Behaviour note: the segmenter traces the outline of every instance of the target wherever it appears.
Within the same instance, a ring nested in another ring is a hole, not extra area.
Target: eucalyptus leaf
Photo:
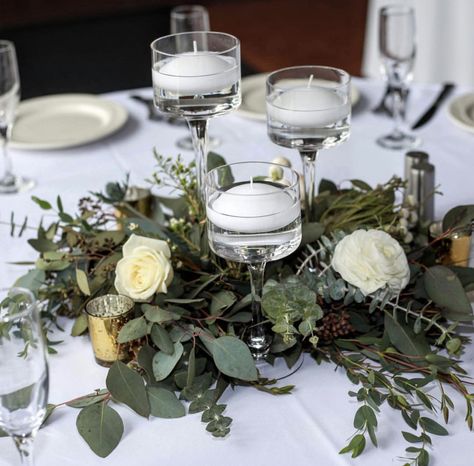
[[[124,343],[141,338],[147,334],[147,323],[144,317],[142,316],[131,320],[125,323],[125,324],[120,331],[117,340],[120,343]]]
[[[156,323],[162,323],[180,319],[180,315],[176,313],[163,309],[158,306],[154,306],[146,304],[141,306],[145,317],[148,321]]]
[[[448,230],[468,226],[474,219],[474,205],[462,205],[453,208],[444,216],[443,221],[443,232],[446,232]]]
[[[123,422],[120,416],[113,408],[109,407],[106,403],[102,403],[89,406],[82,409],[77,417],[76,424],[78,430],[80,434],[94,452],[102,458],[106,457],[116,448],[122,437],[124,429]]]
[[[422,333],[416,334],[410,326],[398,319],[396,320],[393,315],[386,311],[384,320],[385,328],[392,343],[398,350],[405,354],[415,356],[423,356],[430,352],[430,346],[425,337]]]
[[[229,336],[223,336],[214,340],[212,345],[214,362],[219,370],[226,375],[247,381],[255,381],[258,377],[257,370],[248,346],[241,340],[235,337]]]
[[[302,239],[301,244],[303,245],[316,242],[321,236],[324,232],[325,227],[322,223],[316,222],[310,222],[306,223],[303,223],[302,228]]]
[[[153,342],[160,350],[169,355],[172,355],[174,352],[174,346],[172,341],[168,333],[161,325],[157,324],[153,324],[150,334],[151,338]]]
[[[454,321],[471,321],[473,318],[473,313],[471,305],[467,297],[463,287],[460,281],[453,271],[446,267],[442,266],[435,266],[428,269],[424,275],[424,283],[426,291],[431,299],[437,304],[443,308],[443,315],[447,318]]]
[[[45,271],[38,269],[32,269],[22,276],[17,279],[14,285],[15,287],[19,287],[26,288],[35,293],[39,290],[40,287],[44,284],[46,277]]]
[[[168,390],[161,388],[152,386],[148,386],[147,391],[151,409],[151,415],[162,418],[177,418],[185,416],[186,413],[184,405],[180,402],[174,393]]]
[[[235,303],[237,299],[234,293],[225,289],[213,294],[210,307],[210,312],[213,316],[217,315],[222,311],[223,311],[231,306]]]
[[[80,335],[84,333],[88,328],[88,318],[86,314],[82,312],[76,319],[71,330],[71,336],[75,337]]]
[[[108,396],[108,390],[102,389],[84,396],[77,398],[66,403],[67,406],[74,408],[79,408],[79,409],[101,402]]]
[[[88,280],[86,273],[82,270],[78,268],[76,268],[76,278],[78,286],[81,292],[87,296],[90,296],[91,293]]]
[[[109,370],[106,380],[106,385],[114,399],[127,405],[141,416],[148,417],[150,413],[150,407],[146,393],[143,378],[137,372],[130,368],[120,361],[116,361]]]
[[[161,381],[169,376],[181,357],[183,353],[183,346],[179,341],[174,344],[174,351],[171,355],[164,352],[160,351],[156,353],[153,359],[153,370],[154,376],[156,381]]]

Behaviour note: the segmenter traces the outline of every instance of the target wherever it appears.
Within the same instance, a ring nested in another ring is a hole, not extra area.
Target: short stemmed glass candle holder
[[[237,108],[241,103],[240,82],[240,44],[238,39],[231,35],[223,33],[206,31],[197,31],[170,35],[159,38],[152,43],[152,72],[155,104],[161,111],[186,119],[190,128],[196,157],[197,184],[201,200],[204,201],[203,183],[207,170],[207,132],[209,119],[229,112]]]
[[[420,138],[408,132],[405,120],[406,104],[408,85],[412,78],[416,52],[415,31],[415,14],[413,8],[403,5],[392,5],[381,8],[379,16],[379,49],[383,71],[392,90],[394,127],[391,133],[377,139],[378,144],[385,148],[397,150],[415,147],[420,144]]]
[[[296,250],[301,241],[301,213],[298,174],[292,169],[276,164],[261,162],[242,162],[222,166],[211,170],[206,176],[206,207],[208,236],[210,247],[215,254],[227,260],[246,263],[250,272],[252,300],[252,322],[248,330],[246,341],[255,359],[263,359],[269,351],[271,338],[263,319],[260,304],[266,263],[284,258]]]
[[[267,125],[268,135],[273,142],[284,147],[297,149],[302,157],[305,189],[305,221],[314,221],[313,205],[315,190],[315,172],[318,150],[333,147],[347,140],[350,133],[351,102],[350,95],[350,76],[343,70],[321,66],[299,66],[282,69],[271,73],[267,79],[266,86]]]
[[[12,437],[21,455],[21,464],[33,466],[33,440],[44,419],[46,412],[48,393],[48,371],[44,339],[41,327],[39,315],[34,296],[29,290],[14,288],[9,293],[7,297],[0,302],[0,428]]]

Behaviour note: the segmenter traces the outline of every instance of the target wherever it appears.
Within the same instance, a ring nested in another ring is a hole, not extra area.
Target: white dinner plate
[[[474,133],[474,93],[468,93],[460,96],[452,100],[448,108],[448,114],[452,121],[458,126],[463,129]]]
[[[97,96],[88,94],[61,94],[34,98],[21,102],[18,108],[17,117],[13,129],[10,144],[11,148],[31,150],[60,149],[72,147],[95,141],[111,134],[123,126],[127,119],[127,111],[119,104]]]
[[[266,119],[266,102],[265,98],[266,90],[266,79],[269,74],[263,73],[261,74],[252,75],[242,79],[241,84],[242,101],[238,111],[239,114],[248,118],[265,121]],[[360,91],[351,83],[351,101],[353,106],[360,100]]]

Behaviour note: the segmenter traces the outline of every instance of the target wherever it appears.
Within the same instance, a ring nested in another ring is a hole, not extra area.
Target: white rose
[[[135,301],[146,301],[157,292],[165,293],[173,278],[173,270],[170,261],[171,253],[168,244],[164,241],[156,239],[144,237],[132,234],[122,248],[123,258],[118,261],[116,268],[115,288],[118,292],[131,298]]]
[[[393,292],[398,293],[408,284],[410,276],[409,268],[406,256],[400,244],[387,233],[379,230],[357,230],[343,238],[336,246],[331,265],[342,277],[346,281],[352,285],[359,288],[364,295],[368,295],[387,285]]]

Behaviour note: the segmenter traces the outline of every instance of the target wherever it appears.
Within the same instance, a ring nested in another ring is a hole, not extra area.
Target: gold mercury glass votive
[[[130,210],[129,206],[146,217],[150,217],[153,210],[153,198],[150,189],[132,186],[127,189],[123,202],[118,204],[114,214],[118,222],[119,229],[121,230],[123,218],[136,216],[133,211]]]
[[[439,253],[438,255],[443,265],[453,265],[463,267],[468,267],[470,258],[471,244],[472,226],[469,225],[463,228],[457,229],[441,240],[438,249]],[[430,225],[430,236],[433,238],[440,236],[442,232],[442,227],[441,222],[435,222]]]
[[[95,357],[97,363],[103,366],[109,367],[117,360],[127,362],[130,358],[130,349],[129,344],[119,344],[117,340],[119,332],[125,324],[132,318],[134,303],[132,299],[122,295],[113,295],[109,294],[93,299],[87,304],[86,311],[88,315],[88,321],[89,331]]]

